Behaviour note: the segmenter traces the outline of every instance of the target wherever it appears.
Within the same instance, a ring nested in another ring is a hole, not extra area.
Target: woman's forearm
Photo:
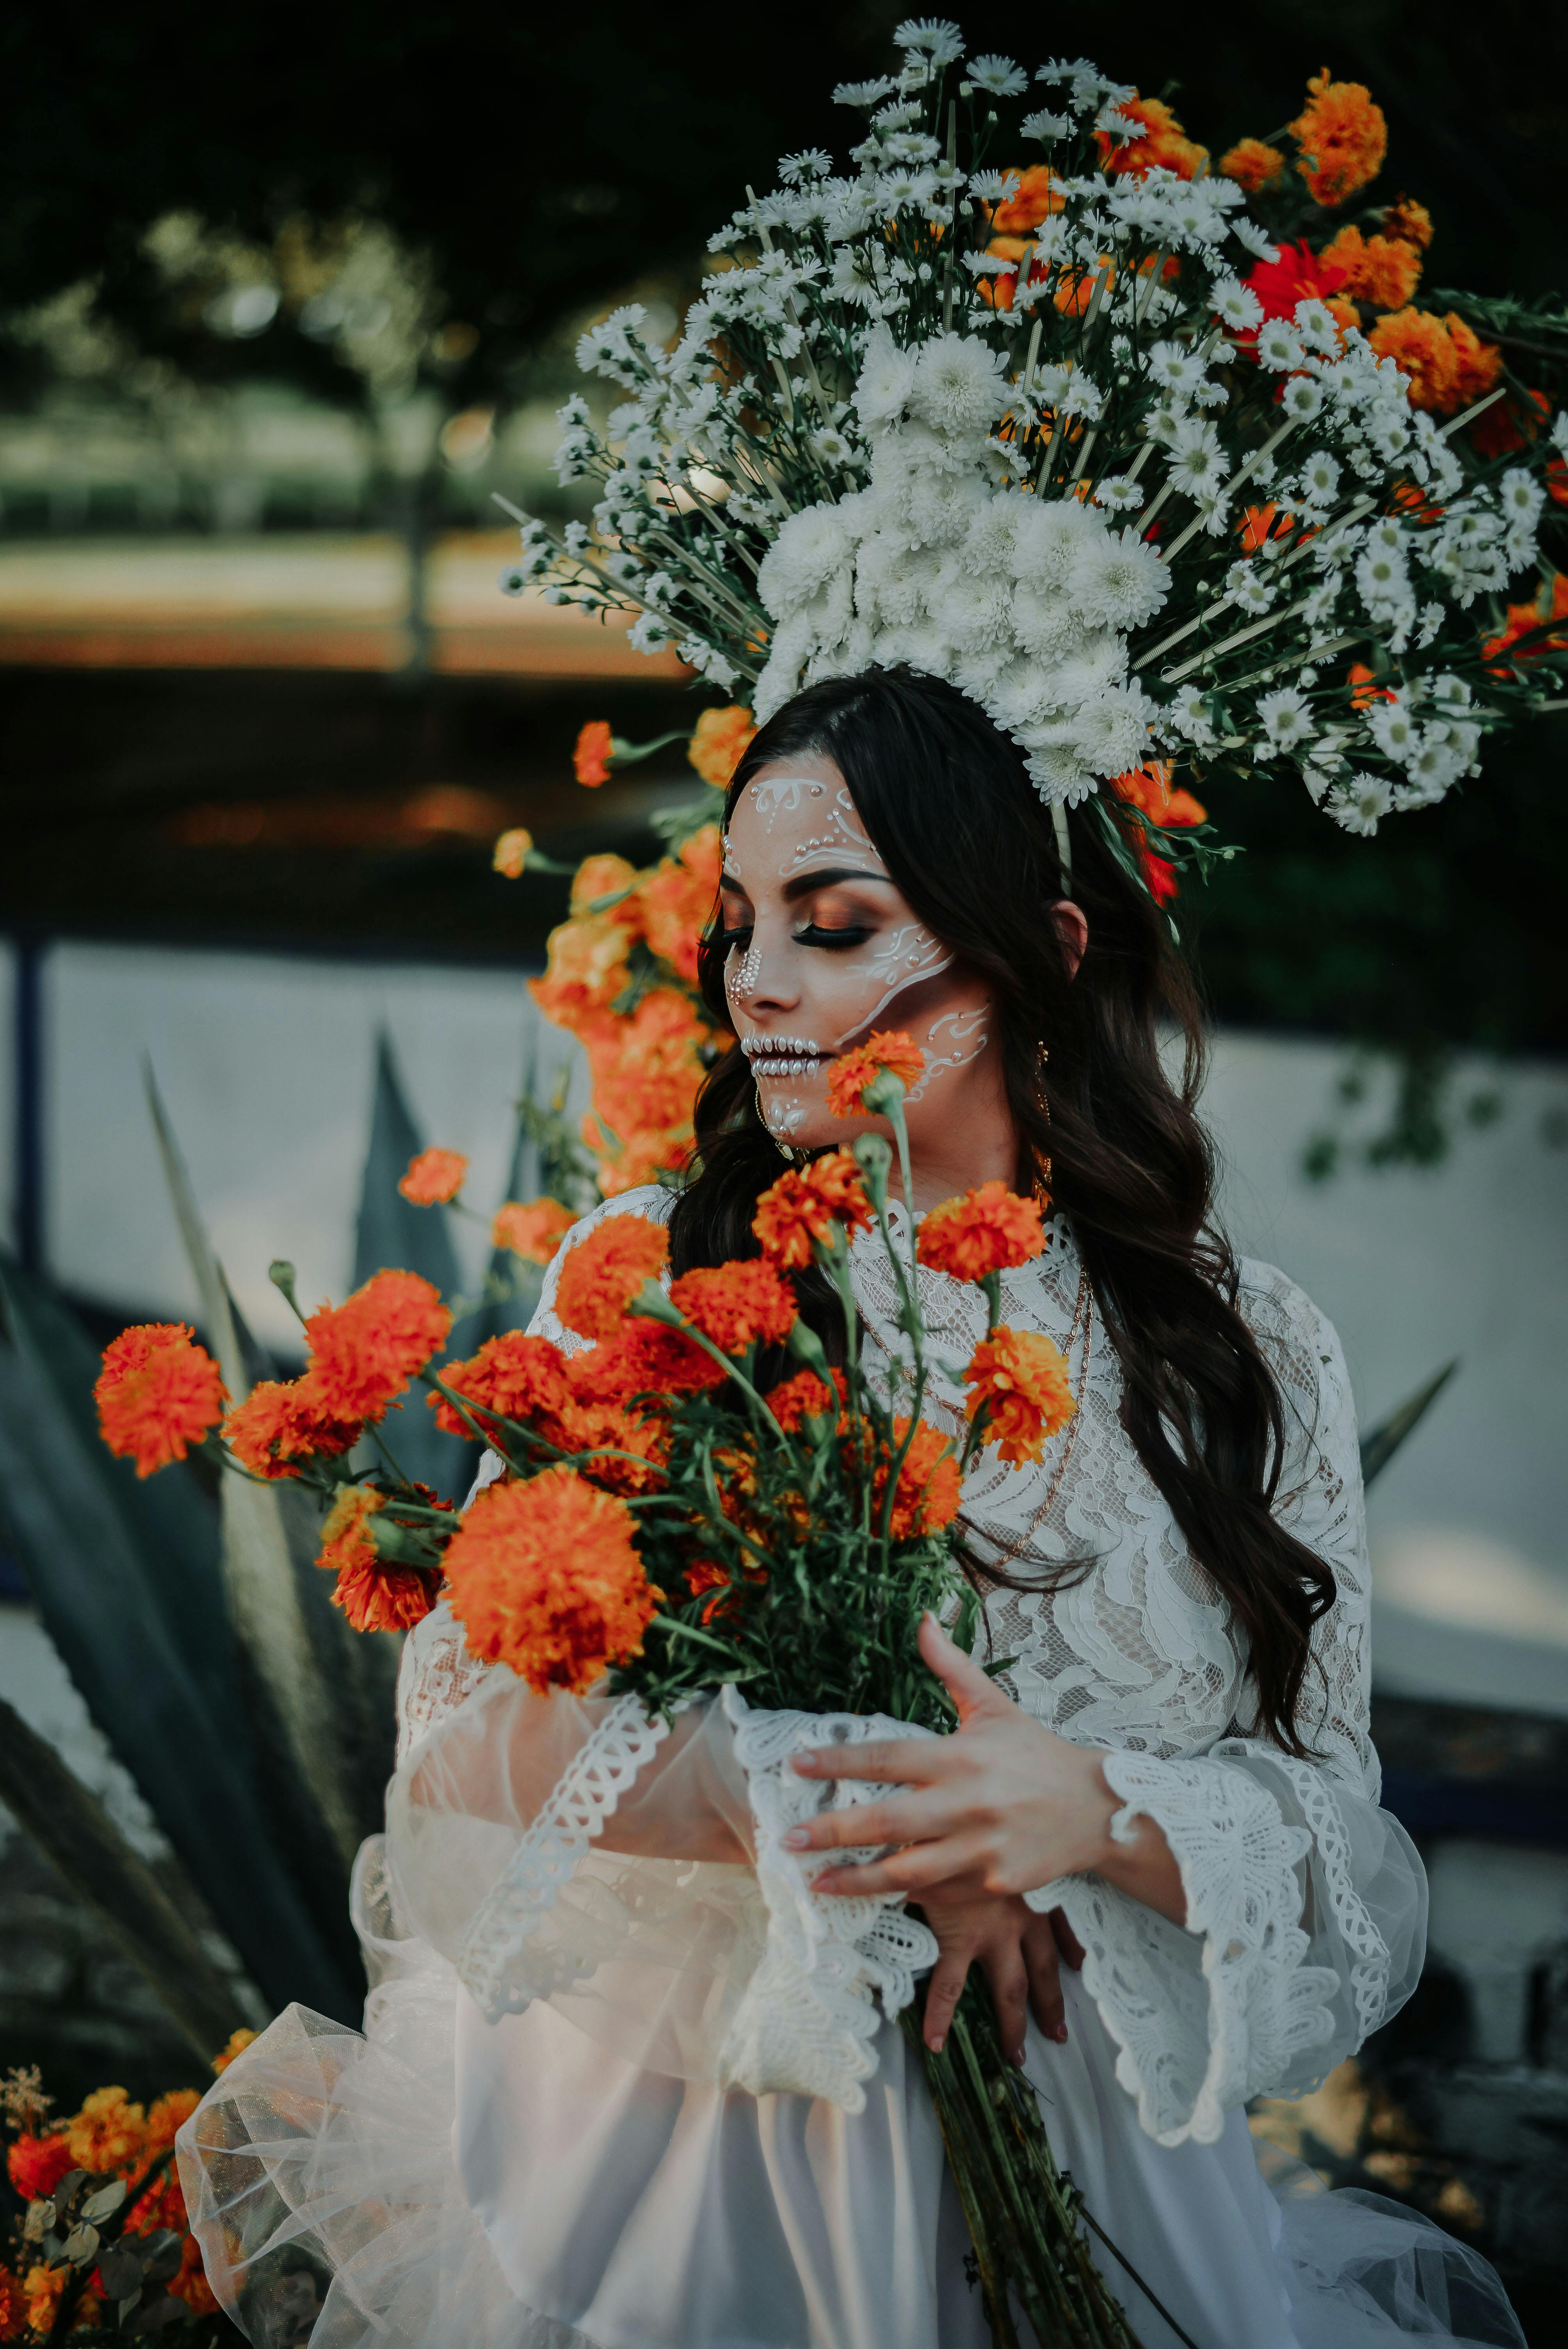
[[[1132,1837],[1125,1841],[1111,1837],[1108,1829],[1093,1872],[1178,1926],[1186,1925],[1187,1903],[1179,1866],[1161,1828],[1146,1815],[1134,1820]]]

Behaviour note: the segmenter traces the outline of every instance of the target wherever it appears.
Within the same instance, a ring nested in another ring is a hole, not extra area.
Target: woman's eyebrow
[[[861,866],[826,866],[799,874],[785,883],[781,893],[785,900],[791,903],[819,888],[848,881],[873,881],[893,885],[890,874]]]

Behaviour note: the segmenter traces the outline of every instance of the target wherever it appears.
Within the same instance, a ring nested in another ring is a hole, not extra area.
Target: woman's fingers
[[[942,1835],[959,1815],[959,1806],[941,1793],[927,1793],[822,1812],[810,1820],[790,1828],[781,1839],[786,1848],[800,1852],[904,1844]]]
[[[1074,1972],[1081,1970],[1086,1953],[1067,1919],[1063,1908],[1057,1907],[1047,1912],[1059,1957]]]
[[[1041,2033],[1059,2044],[1066,2042],[1065,2004],[1059,1977],[1057,1943],[1049,1918],[1034,1915],[1023,1936],[1022,1957],[1027,1978],[1028,2004]]]
[[[812,1891],[843,1897],[866,1897],[892,1893],[917,1894],[933,1887],[978,1877],[983,1867],[983,1854],[964,1838],[945,1838],[940,1841],[910,1846],[871,1863],[834,1866],[810,1879]]]
[[[927,1991],[922,2031],[927,2046],[936,2053],[941,2051],[967,1977],[969,1959],[966,1951],[944,1951],[933,1971]]]
[[[1023,1951],[1016,1938],[1005,1938],[995,1942],[982,1953],[981,1962],[991,1993],[1002,2046],[1010,2062],[1022,2064],[1026,2038],[1029,1984]]]
[[[974,1715],[1011,1709],[1011,1701],[955,1642],[944,1632],[934,1615],[928,1612],[923,1619],[917,1641],[923,1659],[953,1696],[959,1711],[961,1729]]]
[[[953,1762],[944,1739],[928,1738],[874,1742],[808,1750],[793,1756],[793,1768],[803,1776],[922,1785],[934,1782],[948,1775]]]

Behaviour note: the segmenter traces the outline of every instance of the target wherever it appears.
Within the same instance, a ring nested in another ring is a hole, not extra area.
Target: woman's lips
[[[813,1039],[792,1036],[777,1037],[754,1035],[741,1040],[741,1049],[757,1076],[805,1078],[815,1074],[826,1059],[830,1058]]]

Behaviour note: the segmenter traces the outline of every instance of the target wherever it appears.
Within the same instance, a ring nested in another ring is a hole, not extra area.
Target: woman
[[[1193,1109],[1201,1042],[1192,994],[1124,840],[1089,813],[1054,823],[1008,740],[949,685],[876,671],[805,690],[757,735],[729,789],[721,917],[704,947],[704,988],[737,1037],[699,1104],[697,1172],[680,1193],[634,1192],[597,1210],[668,1218],[674,1270],[756,1252],[750,1217],[782,1160],[853,1133],[825,1107],[829,1061],[876,1026],[908,1030],[926,1059],[907,1102],[914,1215],[989,1178],[1050,1192],[1050,1247],[1005,1280],[1006,1322],[1047,1333],[1067,1358],[1078,1411],[1036,1468],[978,1464],[964,1489],[965,1555],[985,1599],[984,1673],[927,1621],[922,1650],[959,1704],[954,1735],[806,1753],[800,1775],[885,1780],[892,1790],[849,1828],[827,1808],[784,1841],[825,1898],[896,1889],[919,1901],[941,1943],[923,2028],[939,2045],[969,1966],[985,1973],[1009,2048],[1037,2090],[1057,2158],[1168,2319],[1109,2251],[1102,2262],[1146,2349],[1353,2349],[1401,2340],[1522,2341],[1485,2263],[1390,2204],[1264,2185],[1241,2103],[1315,2085],[1408,1995],[1421,1965],[1425,1899],[1420,1863],[1378,1793],[1367,1728],[1367,1567],[1353,1408],[1335,1333],[1281,1273],[1234,1260],[1211,1225],[1212,1164]],[[755,1798],[710,1708],[644,1767],[634,1741],[610,1789],[573,1794],[597,1837],[586,1861],[570,1841],[497,1908],[523,1831],[572,1811],[560,1792],[593,1708],[531,1698],[509,1673],[474,1663],[444,1607],[408,1638],[387,1847],[362,1868],[359,1896],[374,1978],[365,2042],[292,2009],[225,2076],[181,2139],[181,2169],[213,2281],[255,2339],[562,2349],[979,2349],[988,2333],[925,2085],[886,2023],[861,2103],[718,2086],[717,2028],[767,1958],[754,1882]],[[860,1240],[852,1262],[870,1357],[886,1374],[902,1344],[876,1247]],[[935,1356],[962,1363],[975,1336],[974,1292],[926,1274],[922,1299]],[[462,1982],[524,1980],[498,2021],[485,2021]],[[961,1391],[939,1377],[929,1416],[956,1428]],[[1162,1020],[1186,1038],[1180,1087],[1162,1060]],[[830,1300],[799,1275],[802,1302],[831,1340]],[[559,1257],[535,1327],[572,1349],[552,1309]],[[882,1855],[834,1864],[848,1836]]]

